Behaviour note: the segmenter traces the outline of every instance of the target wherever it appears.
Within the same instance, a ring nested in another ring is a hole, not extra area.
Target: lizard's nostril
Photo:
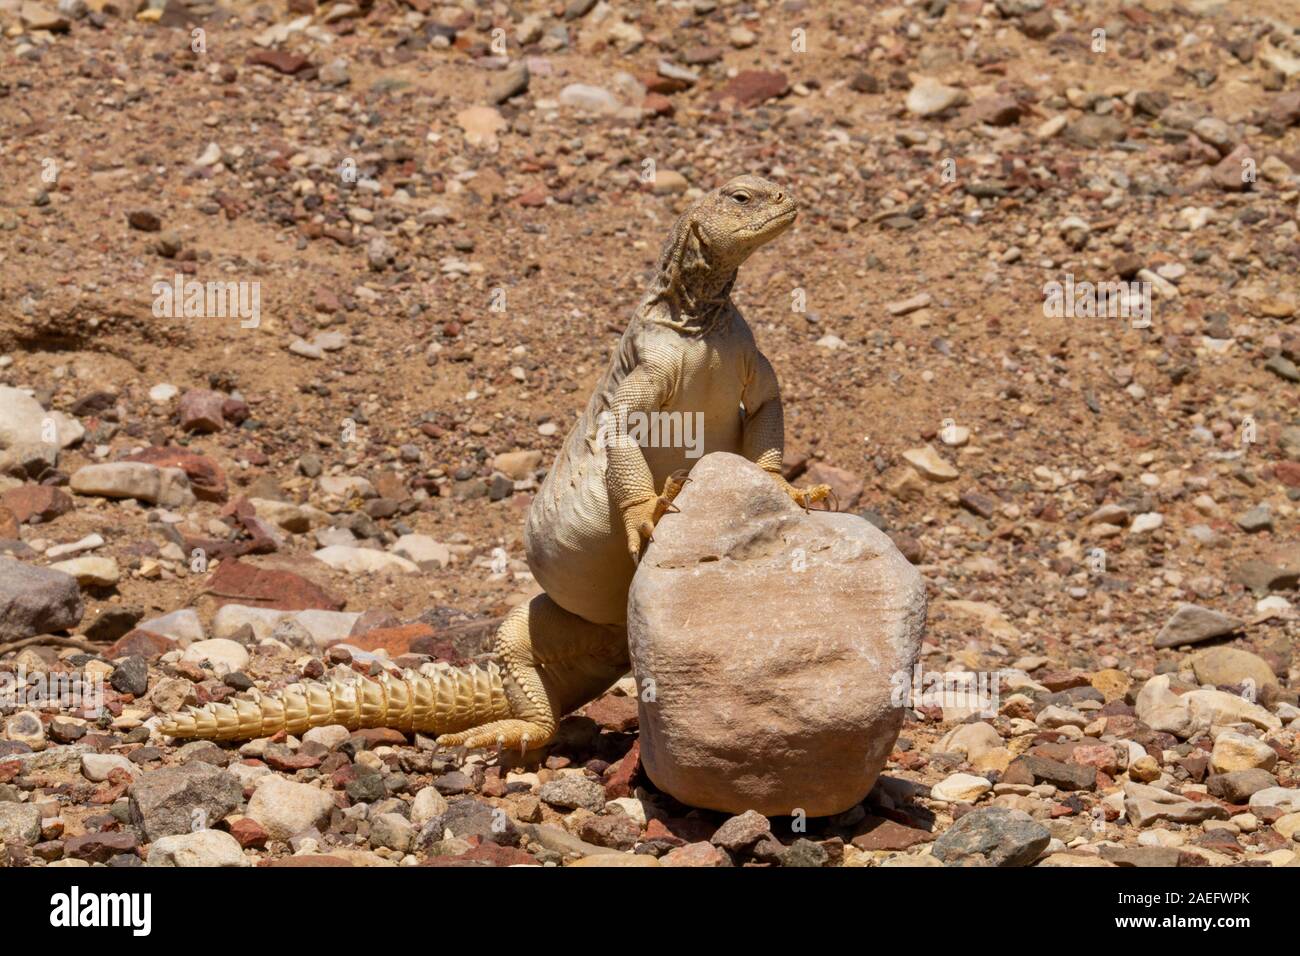
[[[777,192],[775,196],[775,200],[779,202],[783,200],[784,196],[783,192]]]

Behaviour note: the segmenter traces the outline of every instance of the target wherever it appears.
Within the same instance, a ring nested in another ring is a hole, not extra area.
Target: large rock
[[[0,558],[0,639],[8,640],[21,639],[44,633],[70,629],[82,619],[84,608],[77,580],[69,574],[34,566],[8,558]]]
[[[635,575],[629,597],[628,624],[631,661],[640,685],[641,760],[654,783],[684,803],[732,813],[754,810],[771,817],[801,809],[810,816],[834,815],[861,801],[872,787],[896,739],[904,716],[902,694],[918,653],[925,616],[925,590],[918,571],[903,558],[888,537],[862,518],[845,514],[805,513],[756,465],[736,455],[716,452],[701,459],[677,502],[680,512],[662,519]]]

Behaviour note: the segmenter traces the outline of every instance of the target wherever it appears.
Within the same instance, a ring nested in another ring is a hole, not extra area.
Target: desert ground
[[[545,2],[0,0],[0,676],[6,677],[0,752],[0,840],[8,866],[464,866],[1300,866],[1300,521],[1300,7],[1285,0],[1056,0]],[[881,528],[923,577],[930,607],[918,667],[944,690],[910,701],[900,735],[870,796],[840,815],[806,818],[694,810],[659,790],[639,766],[637,690],[630,677],[562,724],[558,742],[538,756],[440,748],[424,735],[330,727],[236,744],[173,741],[157,731],[163,714],[342,673],[492,661],[492,631],[506,611],[539,591],[523,555],[528,506],[648,285],[672,222],[701,195],[746,172],[786,185],[801,207],[795,225],[743,266],[733,294],[780,379],[790,480],[833,485],[840,506]],[[100,682],[104,712],[33,705],[18,692],[73,679]],[[996,698],[984,707],[967,692],[992,674]]]

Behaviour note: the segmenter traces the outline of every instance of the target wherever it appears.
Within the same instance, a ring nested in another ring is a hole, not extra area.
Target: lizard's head
[[[745,175],[736,178],[703,197],[691,211],[699,240],[714,265],[729,269],[737,268],[756,250],[782,233],[794,222],[797,215],[797,205],[787,188],[755,175]]]
[[[660,257],[658,282],[648,301],[672,300],[674,309],[696,317],[716,313],[716,306],[726,301],[738,269],[753,252],[785,231],[796,219],[797,206],[788,189],[757,176],[745,175],[734,179],[702,197],[678,219]]]

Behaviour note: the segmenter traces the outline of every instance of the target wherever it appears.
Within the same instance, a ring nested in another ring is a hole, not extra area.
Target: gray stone
[[[1182,604],[1165,624],[1155,638],[1154,645],[1157,649],[1197,643],[1235,632],[1244,626],[1244,622],[1235,617],[1193,604]]]
[[[1121,867],[1175,867],[1179,865],[1180,851],[1175,847],[1147,847],[1143,846],[1135,847],[1102,846],[1100,853],[1102,859]]]
[[[603,786],[594,780],[575,774],[568,774],[542,785],[538,793],[539,798],[550,805],[566,809],[574,809],[581,808],[596,812],[605,806],[605,794]]]
[[[415,843],[416,849],[425,849],[444,838],[448,830],[454,837],[466,839],[476,836],[482,840],[506,846],[517,846],[520,839],[520,831],[503,810],[477,798],[467,797],[450,803],[445,812],[429,820],[421,829]]]
[[[1265,789],[1277,786],[1277,778],[1266,770],[1256,768],[1211,775],[1206,782],[1210,794],[1229,803],[1238,805],[1246,803],[1254,794]]]
[[[1290,812],[1300,811],[1300,789],[1275,786],[1259,790],[1252,794],[1249,800],[1250,807],[1275,807]]]
[[[397,812],[377,814],[370,822],[370,842],[373,847],[384,847],[403,852],[410,850],[417,832],[410,821]]]
[[[1254,533],[1272,529],[1274,525],[1273,517],[1267,505],[1260,505],[1250,509],[1236,518],[1236,522],[1240,528],[1248,533]]]
[[[196,761],[182,766],[160,768],[146,773],[133,783],[129,791],[131,819],[147,841],[152,842],[161,837],[190,833],[201,828],[210,828],[243,803],[243,788],[232,774],[206,763]]]
[[[45,633],[69,630],[81,621],[84,608],[77,580],[70,575],[7,558],[0,558],[0,639],[17,640]]]
[[[56,438],[62,421],[44,410],[38,401],[23,391],[6,386],[0,386],[0,474],[30,475],[34,477],[47,468],[56,465],[60,446],[59,441],[47,442],[52,422]]]
[[[6,802],[0,802],[0,845],[8,843],[16,843],[30,846],[39,841],[41,834],[41,811],[37,805]]]
[[[752,810],[728,819],[712,836],[710,842],[732,853],[740,852],[748,849],[771,832],[771,825],[767,818]]]
[[[140,656],[130,656],[119,661],[116,665],[110,679],[111,686],[120,693],[131,694],[137,697],[143,696],[148,688],[148,663]]]
[[[986,866],[1009,867],[1025,866],[1034,862],[1050,843],[1051,835],[1047,828],[1035,821],[1024,812],[1000,807],[986,807],[966,813],[934,843],[932,855],[949,866]]]

